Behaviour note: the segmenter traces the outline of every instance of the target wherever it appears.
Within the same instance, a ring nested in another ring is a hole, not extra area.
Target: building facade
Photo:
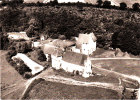
[[[80,51],[80,53],[87,55],[91,55],[96,49],[96,40],[97,40],[94,34],[92,33],[88,34],[79,34],[78,40],[76,42],[76,48],[72,48],[72,51],[75,51],[73,52],[78,51],[77,49],[81,50]]]

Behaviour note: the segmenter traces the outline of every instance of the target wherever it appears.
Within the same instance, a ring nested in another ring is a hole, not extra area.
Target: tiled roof
[[[77,39],[76,45],[79,49],[80,48],[82,44],[88,44],[91,40],[95,42],[97,39],[95,35],[93,34],[95,33],[91,33],[89,34],[79,34],[78,41]]]
[[[43,46],[43,50],[44,54],[50,54],[56,56],[62,56],[63,52],[63,50],[59,48],[52,45],[46,44]]]
[[[46,44],[47,44],[53,41],[53,39],[49,38],[47,40],[41,41],[41,43]]]
[[[75,45],[75,42],[67,40],[54,39],[53,41],[53,39],[49,39],[49,40],[42,41],[43,44],[47,44],[52,45],[59,48],[65,48],[70,46]]]
[[[64,53],[63,56],[62,60],[66,61],[66,62],[78,65],[83,66],[84,66],[84,62],[87,58],[87,56],[83,54],[78,53],[69,51],[68,51]]]

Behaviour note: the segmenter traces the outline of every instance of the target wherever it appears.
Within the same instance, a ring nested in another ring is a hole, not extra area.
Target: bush
[[[15,56],[17,53],[15,50],[10,50],[7,54],[7,58],[8,56],[11,60],[11,57]]]
[[[16,63],[12,60],[9,61],[9,62],[11,66],[15,67],[16,65]]]
[[[12,66],[16,69],[14,70],[17,70],[18,73],[24,77],[24,76],[28,78],[30,78],[28,77],[32,75],[30,74],[25,76],[25,72],[31,73],[31,69],[26,65],[25,65],[23,61],[19,59],[14,59],[14,60],[13,62],[12,57],[16,55],[16,51],[14,50],[12,50],[8,52],[6,58],[7,60],[10,64]]]
[[[21,42],[16,42],[13,44],[17,52],[24,53],[26,53],[32,50],[32,46],[30,45],[33,43],[29,42],[23,41]]]
[[[134,3],[132,6],[132,7],[134,11],[138,11],[140,6],[139,3]]]
[[[9,41],[8,36],[4,35],[4,33],[0,32],[0,41],[1,39],[0,44],[0,50],[7,50],[9,46]]]
[[[22,60],[18,59],[14,59],[14,61],[12,60],[11,62],[15,64],[11,66],[15,67],[15,71],[16,69],[18,71],[20,75],[22,75],[26,72],[31,72],[31,69],[28,69],[30,68],[26,66]]]
[[[124,21],[121,19],[116,19],[114,22],[115,24],[120,26],[124,25]]]
[[[22,65],[21,65],[18,71],[22,76],[25,72],[31,72],[31,68],[30,70],[29,67],[28,67],[24,64]]]
[[[97,0],[97,6],[100,7],[102,6],[103,1],[101,0]]]
[[[36,52],[38,52],[38,60],[41,61],[46,61],[46,57],[42,50],[40,49]]]
[[[125,10],[127,8],[127,4],[125,2],[121,2],[123,3],[120,3],[120,8],[121,10]]]
[[[25,79],[28,79],[32,77],[32,76],[31,72],[25,72],[23,76]]]

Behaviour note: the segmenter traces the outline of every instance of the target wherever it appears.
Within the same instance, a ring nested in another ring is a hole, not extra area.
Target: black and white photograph
[[[0,83],[0,100],[72,100],[123,100],[140,100],[140,0],[0,0]]]

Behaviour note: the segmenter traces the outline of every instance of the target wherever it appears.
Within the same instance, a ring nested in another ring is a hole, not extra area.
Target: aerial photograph
[[[0,83],[0,94],[1,100],[66,100],[70,99],[75,100],[87,100],[85,99],[96,100],[140,100],[140,0],[0,0]]]

